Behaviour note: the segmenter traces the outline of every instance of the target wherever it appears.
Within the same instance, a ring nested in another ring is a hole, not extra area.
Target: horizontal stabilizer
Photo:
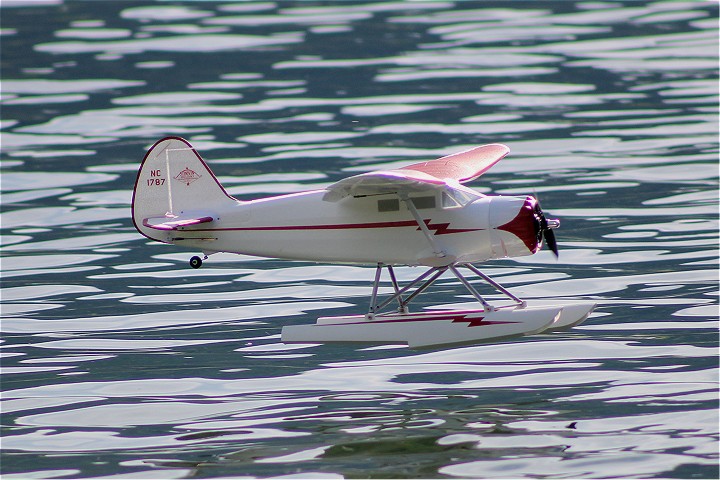
[[[199,216],[195,218],[183,218],[176,216],[163,216],[165,217],[147,218],[143,220],[143,225],[150,228],[158,230],[163,230],[167,231],[184,229],[184,227],[188,227],[200,224],[207,223],[214,221],[214,217],[210,216]]]

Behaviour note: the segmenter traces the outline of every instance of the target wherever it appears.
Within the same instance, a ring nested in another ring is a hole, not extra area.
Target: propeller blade
[[[559,258],[559,253],[557,241],[553,229],[559,228],[560,224],[559,220],[553,219],[548,220],[542,210],[539,200],[536,195],[536,214],[540,222],[540,232],[548,248],[552,251],[556,258]]]
[[[552,229],[547,228],[543,231],[543,235],[548,247],[554,254],[556,258],[559,258],[559,254],[557,242],[554,233]]]

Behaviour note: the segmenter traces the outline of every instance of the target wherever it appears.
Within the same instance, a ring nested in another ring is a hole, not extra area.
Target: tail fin
[[[237,204],[237,200],[228,195],[209,168],[189,142],[179,137],[167,137],[155,143],[146,154],[140,167],[134,189],[132,203],[132,215],[135,228],[142,234],[151,239],[163,242],[170,242],[170,237],[167,231],[216,220],[219,207]]]

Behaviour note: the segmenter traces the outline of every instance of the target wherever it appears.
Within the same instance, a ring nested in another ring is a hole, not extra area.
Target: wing
[[[346,178],[327,187],[324,200],[334,202],[349,196],[361,196],[400,192],[415,192],[456,187],[460,183],[464,183],[477,178],[509,153],[509,148],[501,144],[489,144],[446,156],[435,160],[419,163],[396,169],[375,171]]]
[[[398,170],[421,172],[442,179],[452,179],[464,183],[477,178],[509,153],[509,148],[501,144],[490,144],[477,147],[461,152],[445,156],[435,160],[419,163],[404,167]]]

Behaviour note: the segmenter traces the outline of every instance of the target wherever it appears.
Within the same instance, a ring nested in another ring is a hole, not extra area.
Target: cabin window
[[[414,206],[418,209],[428,209],[436,207],[436,200],[435,196],[427,196],[425,197],[418,197],[410,198]]]
[[[414,197],[410,199],[416,209],[431,209],[436,207],[436,196],[426,196],[424,197]],[[378,200],[378,212],[396,212],[400,210],[400,199],[384,199],[382,200]]]
[[[384,199],[382,200],[378,200],[378,212],[390,212],[399,211],[399,199]]]
[[[441,195],[441,199],[442,207],[445,208],[456,208],[461,206],[459,202],[452,196],[447,193],[448,192],[443,191]]]
[[[441,192],[441,203],[443,208],[454,208],[463,207],[484,196],[480,193],[464,189],[449,189]]]

